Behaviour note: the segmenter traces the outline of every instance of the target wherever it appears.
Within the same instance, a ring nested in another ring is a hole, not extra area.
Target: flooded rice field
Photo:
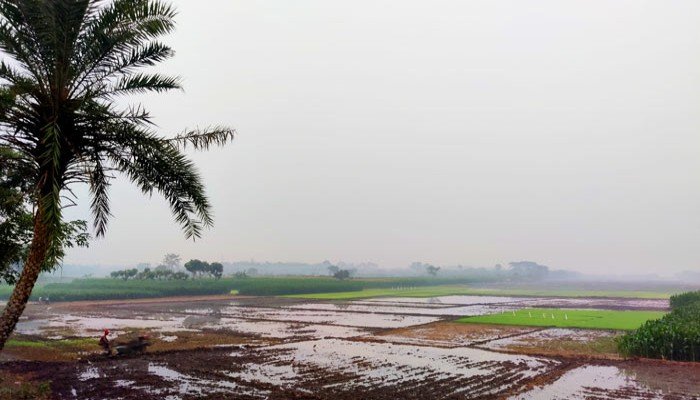
[[[513,303],[536,299],[529,297],[511,297],[489,296],[448,295],[444,296],[428,298],[400,297],[389,297],[366,300],[367,302],[378,303],[397,303],[420,304],[430,304],[438,306],[443,305],[479,305],[505,303]]]
[[[613,338],[621,335],[619,331],[554,328],[540,329],[518,335],[514,335],[503,338],[488,341],[483,343],[482,347],[489,349],[500,350],[516,349],[525,347],[544,346],[550,345],[555,342],[567,341],[571,342],[588,343],[605,338]]]
[[[591,309],[601,299],[549,299],[483,296],[446,296],[431,299],[389,298],[352,301],[306,301],[297,299],[232,297],[217,299],[158,300],[131,302],[32,304],[17,329],[18,338],[43,340],[60,350],[62,341],[89,337],[80,352],[47,362],[42,353],[7,347],[0,370],[23,374],[37,381],[50,381],[55,399],[336,399],[508,399],[618,399],[697,399],[700,394],[700,367],[695,365],[622,359],[607,347],[620,332],[466,324],[452,322],[458,317],[549,304],[559,307],[566,301]],[[138,334],[149,334],[154,345],[143,355],[118,357],[102,356],[96,342],[103,329],[110,329],[115,343]],[[641,305],[621,298],[618,306],[634,308]]]
[[[438,316],[473,316],[491,314],[506,311],[516,310],[521,307],[508,303],[492,305],[488,304],[483,304],[464,306],[423,307],[416,305],[411,307],[379,304],[357,304],[353,302],[345,303],[310,303],[290,306],[290,308],[296,310],[301,309],[319,311],[335,311],[381,314],[417,315]]]
[[[696,398],[700,397],[700,381],[690,376],[680,376],[674,375],[673,367],[628,366],[598,365],[585,365],[568,371],[552,384],[539,387],[510,398],[515,399],[550,399],[554,400],[585,399],[615,400],[620,399],[675,399]],[[666,383],[658,385],[659,380]]]
[[[575,308],[608,309],[609,310],[653,310],[662,311],[670,309],[669,299],[609,299],[601,298],[597,299],[575,298],[552,298],[550,299],[535,299],[522,302],[521,304],[528,307]]]

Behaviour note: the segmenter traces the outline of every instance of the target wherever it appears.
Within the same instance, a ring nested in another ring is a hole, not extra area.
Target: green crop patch
[[[664,316],[666,312],[646,311],[621,311],[599,310],[551,309],[535,308],[537,309],[523,309],[515,311],[479,316],[460,318],[457,322],[469,323],[492,324],[547,327],[560,327],[594,329],[627,330],[633,330],[639,328],[645,321],[658,319]]]

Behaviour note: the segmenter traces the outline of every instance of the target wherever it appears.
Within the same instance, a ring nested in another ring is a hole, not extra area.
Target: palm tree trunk
[[[16,284],[9,300],[0,318],[0,351],[3,349],[6,342],[12,333],[17,323],[25,308],[46,258],[50,244],[50,240],[49,227],[45,224],[43,211],[40,206],[34,220],[34,227],[33,238],[30,247],[28,256],[21,273],[19,281]]]

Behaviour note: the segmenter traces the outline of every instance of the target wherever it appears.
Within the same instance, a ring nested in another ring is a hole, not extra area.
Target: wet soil
[[[382,332],[373,336],[373,339],[396,343],[403,343],[421,345],[428,345],[440,347],[458,347],[471,346],[496,340],[525,334],[536,331],[536,328],[494,325],[468,324],[449,322],[438,322],[416,327],[402,328]]]
[[[323,302],[294,299],[210,296],[201,298],[150,299],[133,302],[117,301],[94,303],[81,302],[50,305],[30,305],[15,339],[40,342],[43,347],[8,347],[2,355],[6,361],[0,363],[0,376],[8,375],[33,382],[50,381],[53,398],[58,399],[271,399],[500,399],[596,398],[695,399],[700,393],[700,365],[640,360],[620,360],[603,351],[597,356],[591,345],[614,337],[617,333],[453,323],[453,310],[522,306],[527,302],[544,300],[474,296],[450,296],[423,301],[391,299],[380,301]],[[144,356],[110,358],[100,355],[95,341],[104,327],[112,328],[116,342],[144,332],[150,334],[153,345]],[[617,306],[634,308],[640,305],[622,301]],[[60,343],[77,343],[74,348]]]

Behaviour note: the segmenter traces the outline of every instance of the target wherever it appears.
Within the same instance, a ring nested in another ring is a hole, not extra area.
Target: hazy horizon
[[[370,261],[385,266],[406,266],[413,261],[484,266],[520,260],[589,273],[671,274],[685,270],[699,271],[700,215],[700,40],[700,1],[655,1],[382,1],[324,2],[319,0],[234,2],[219,0],[200,2],[176,0],[178,28],[166,41],[176,49],[176,57],[158,70],[182,76],[186,92],[142,98],[162,133],[174,134],[187,127],[224,123],[238,129],[237,139],[226,148],[192,155],[206,183],[215,216],[215,226],[196,242],[186,241],[159,195],[149,201],[121,177],[111,188],[113,217],[105,239],[94,240],[89,249],[70,249],[66,264],[130,264],[159,261],[166,252],[209,260]],[[88,199],[81,187],[78,206],[65,210],[69,219],[89,219]]]

